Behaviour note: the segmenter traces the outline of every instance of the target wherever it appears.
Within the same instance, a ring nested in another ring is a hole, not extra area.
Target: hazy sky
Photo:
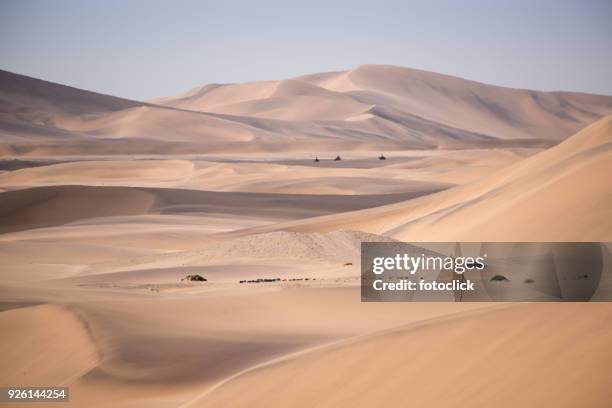
[[[63,1],[0,0],[0,68],[69,85],[110,94],[138,99],[176,94],[197,86],[215,82],[236,82],[285,78],[315,72],[349,69],[365,63],[395,64],[439,72],[499,85],[546,90],[571,90],[612,94],[612,0],[552,1],[374,1],[241,1]]]

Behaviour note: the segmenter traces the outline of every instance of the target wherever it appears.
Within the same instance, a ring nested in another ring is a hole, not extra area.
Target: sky
[[[288,78],[310,73],[351,69],[366,63],[391,64],[427,70],[509,87],[544,90],[568,90],[612,95],[612,0],[449,1],[343,1],[339,0],[261,1],[162,1],[0,0],[0,69],[99,92],[140,100],[178,94],[207,83],[226,83]]]

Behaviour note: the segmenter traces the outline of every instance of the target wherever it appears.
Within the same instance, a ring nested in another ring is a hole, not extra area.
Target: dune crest
[[[567,240],[594,241],[612,241],[612,208],[608,205],[612,200],[612,185],[607,176],[612,173],[612,116],[608,116],[583,130],[559,145],[500,171],[489,179],[468,187],[457,189],[470,193],[461,203],[436,210],[387,232],[400,239],[439,239],[444,236],[452,239],[461,237],[466,240],[493,240],[500,239],[521,241],[538,240],[562,241]]]
[[[612,199],[612,185],[608,180],[612,170],[612,116],[607,116],[582,130],[561,144],[511,165],[477,181],[409,201],[352,213],[341,214],[277,226],[277,228],[299,231],[331,231],[339,229],[352,229],[391,236],[402,241],[606,241],[612,240],[612,210],[608,204]]]
[[[345,120],[358,115],[350,105],[368,107],[359,114],[369,113],[376,117],[396,123],[405,123],[409,120],[419,119],[433,122],[438,126],[447,126],[497,138],[523,138],[527,137],[554,140],[561,140],[581,127],[593,121],[612,110],[612,97],[564,92],[545,92],[498,87],[447,75],[396,66],[382,65],[363,65],[352,70],[308,75],[282,81],[221,85],[203,93],[196,103],[188,95],[164,99],[164,105],[193,110],[249,116],[272,117],[285,120],[304,119],[310,117],[325,120],[326,116],[317,111],[323,104],[335,112],[328,117]],[[319,104],[293,105],[302,97],[316,98]],[[270,107],[280,102],[279,97],[287,98],[282,100],[284,108],[270,116]],[[220,103],[218,96],[232,91],[227,97],[227,103]],[[269,87],[267,94],[256,91],[265,86]]]
[[[504,88],[425,71],[385,65],[364,65],[349,71],[315,74],[283,80],[233,84],[213,84],[200,87],[175,97],[163,97],[147,102],[132,101],[73,88],[7,72],[0,72],[0,99],[3,103],[0,119],[0,156],[120,154],[173,154],[223,152],[289,152],[344,151],[498,147],[546,147],[561,141],[592,121],[612,112],[612,97],[568,92],[545,92]]]
[[[603,304],[552,305],[548,304],[514,304],[460,315],[427,320],[399,329],[296,356],[251,371],[232,379],[187,406],[195,407],[231,405],[235,407],[263,407],[267,406],[324,407],[349,406],[353,407],[400,406],[454,407],[459,406],[483,407],[550,406],[564,407],[587,406],[605,406],[612,394],[607,384],[607,368],[612,361],[606,345],[612,340],[612,329],[604,323],[611,318],[610,308]],[[597,336],[590,337],[577,346],[575,340],[586,332],[598,332]],[[500,334],[500,325],[504,325],[503,335]]]

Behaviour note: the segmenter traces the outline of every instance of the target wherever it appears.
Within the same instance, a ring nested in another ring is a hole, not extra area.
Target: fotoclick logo
[[[362,301],[607,301],[612,300],[612,284],[610,244],[605,243],[396,243],[362,243],[361,270],[361,285]]]

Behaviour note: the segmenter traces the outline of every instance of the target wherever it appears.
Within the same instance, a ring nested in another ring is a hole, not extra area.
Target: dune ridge
[[[409,201],[351,213],[341,214],[279,225],[274,228],[306,232],[351,229],[386,235],[405,241],[566,241],[612,241],[612,211],[607,204],[612,198],[612,185],[607,181],[612,169],[612,116],[607,116],[582,130],[561,144],[511,165],[477,181]]]
[[[200,87],[180,96],[159,98],[149,102],[132,101],[55,84],[4,71],[0,72],[0,100],[2,104],[0,119],[0,155],[9,156],[173,153],[297,151],[356,150],[380,150],[493,147],[502,146],[549,146],[557,143],[592,121],[612,112],[612,96],[562,92],[545,92],[504,88],[434,73],[393,66],[367,65],[346,72],[315,74],[285,80],[238,84],[216,84]]]
[[[164,99],[161,104],[192,110],[247,116],[270,117],[287,120],[315,118],[319,120],[331,119],[344,120],[368,113],[364,120],[406,124],[409,120],[433,123],[437,126],[446,126],[500,138],[519,138],[532,137],[560,140],[579,129],[578,123],[587,124],[612,109],[612,97],[565,92],[545,92],[499,87],[430,72],[395,66],[379,65],[364,65],[349,71],[308,75],[286,80],[241,84],[218,84],[213,88],[207,87],[189,92],[186,96]],[[299,106],[299,100],[308,99],[309,106]],[[323,114],[318,110],[322,107],[329,109]],[[265,87],[267,92],[252,92]],[[278,103],[283,108],[269,109]]]
[[[10,191],[0,194],[0,233],[12,232],[36,228],[56,226],[82,220],[105,217],[153,214],[203,215],[207,213],[272,217],[278,220],[294,219],[359,209],[407,199],[427,192],[362,195],[357,196],[335,195],[275,194],[243,192],[216,192],[181,189],[134,187],[112,187],[73,185],[57,186],[53,185]]]
[[[581,304],[567,305],[533,304],[515,304],[449,317],[444,317],[421,322],[339,346],[323,348],[247,372],[224,383],[188,406],[222,406],[229,403],[237,407],[278,406],[291,405],[296,407],[317,405],[323,407],[346,406],[365,407],[404,404],[438,407],[453,407],[458,405],[511,407],[533,405],[568,407],[582,406],[603,407],[611,396],[605,375],[611,356],[605,346],[612,338],[612,330],[604,323],[610,319],[610,309],[604,305]],[[574,341],[586,332],[595,333],[578,346]],[[500,325],[506,328],[501,335]]]

